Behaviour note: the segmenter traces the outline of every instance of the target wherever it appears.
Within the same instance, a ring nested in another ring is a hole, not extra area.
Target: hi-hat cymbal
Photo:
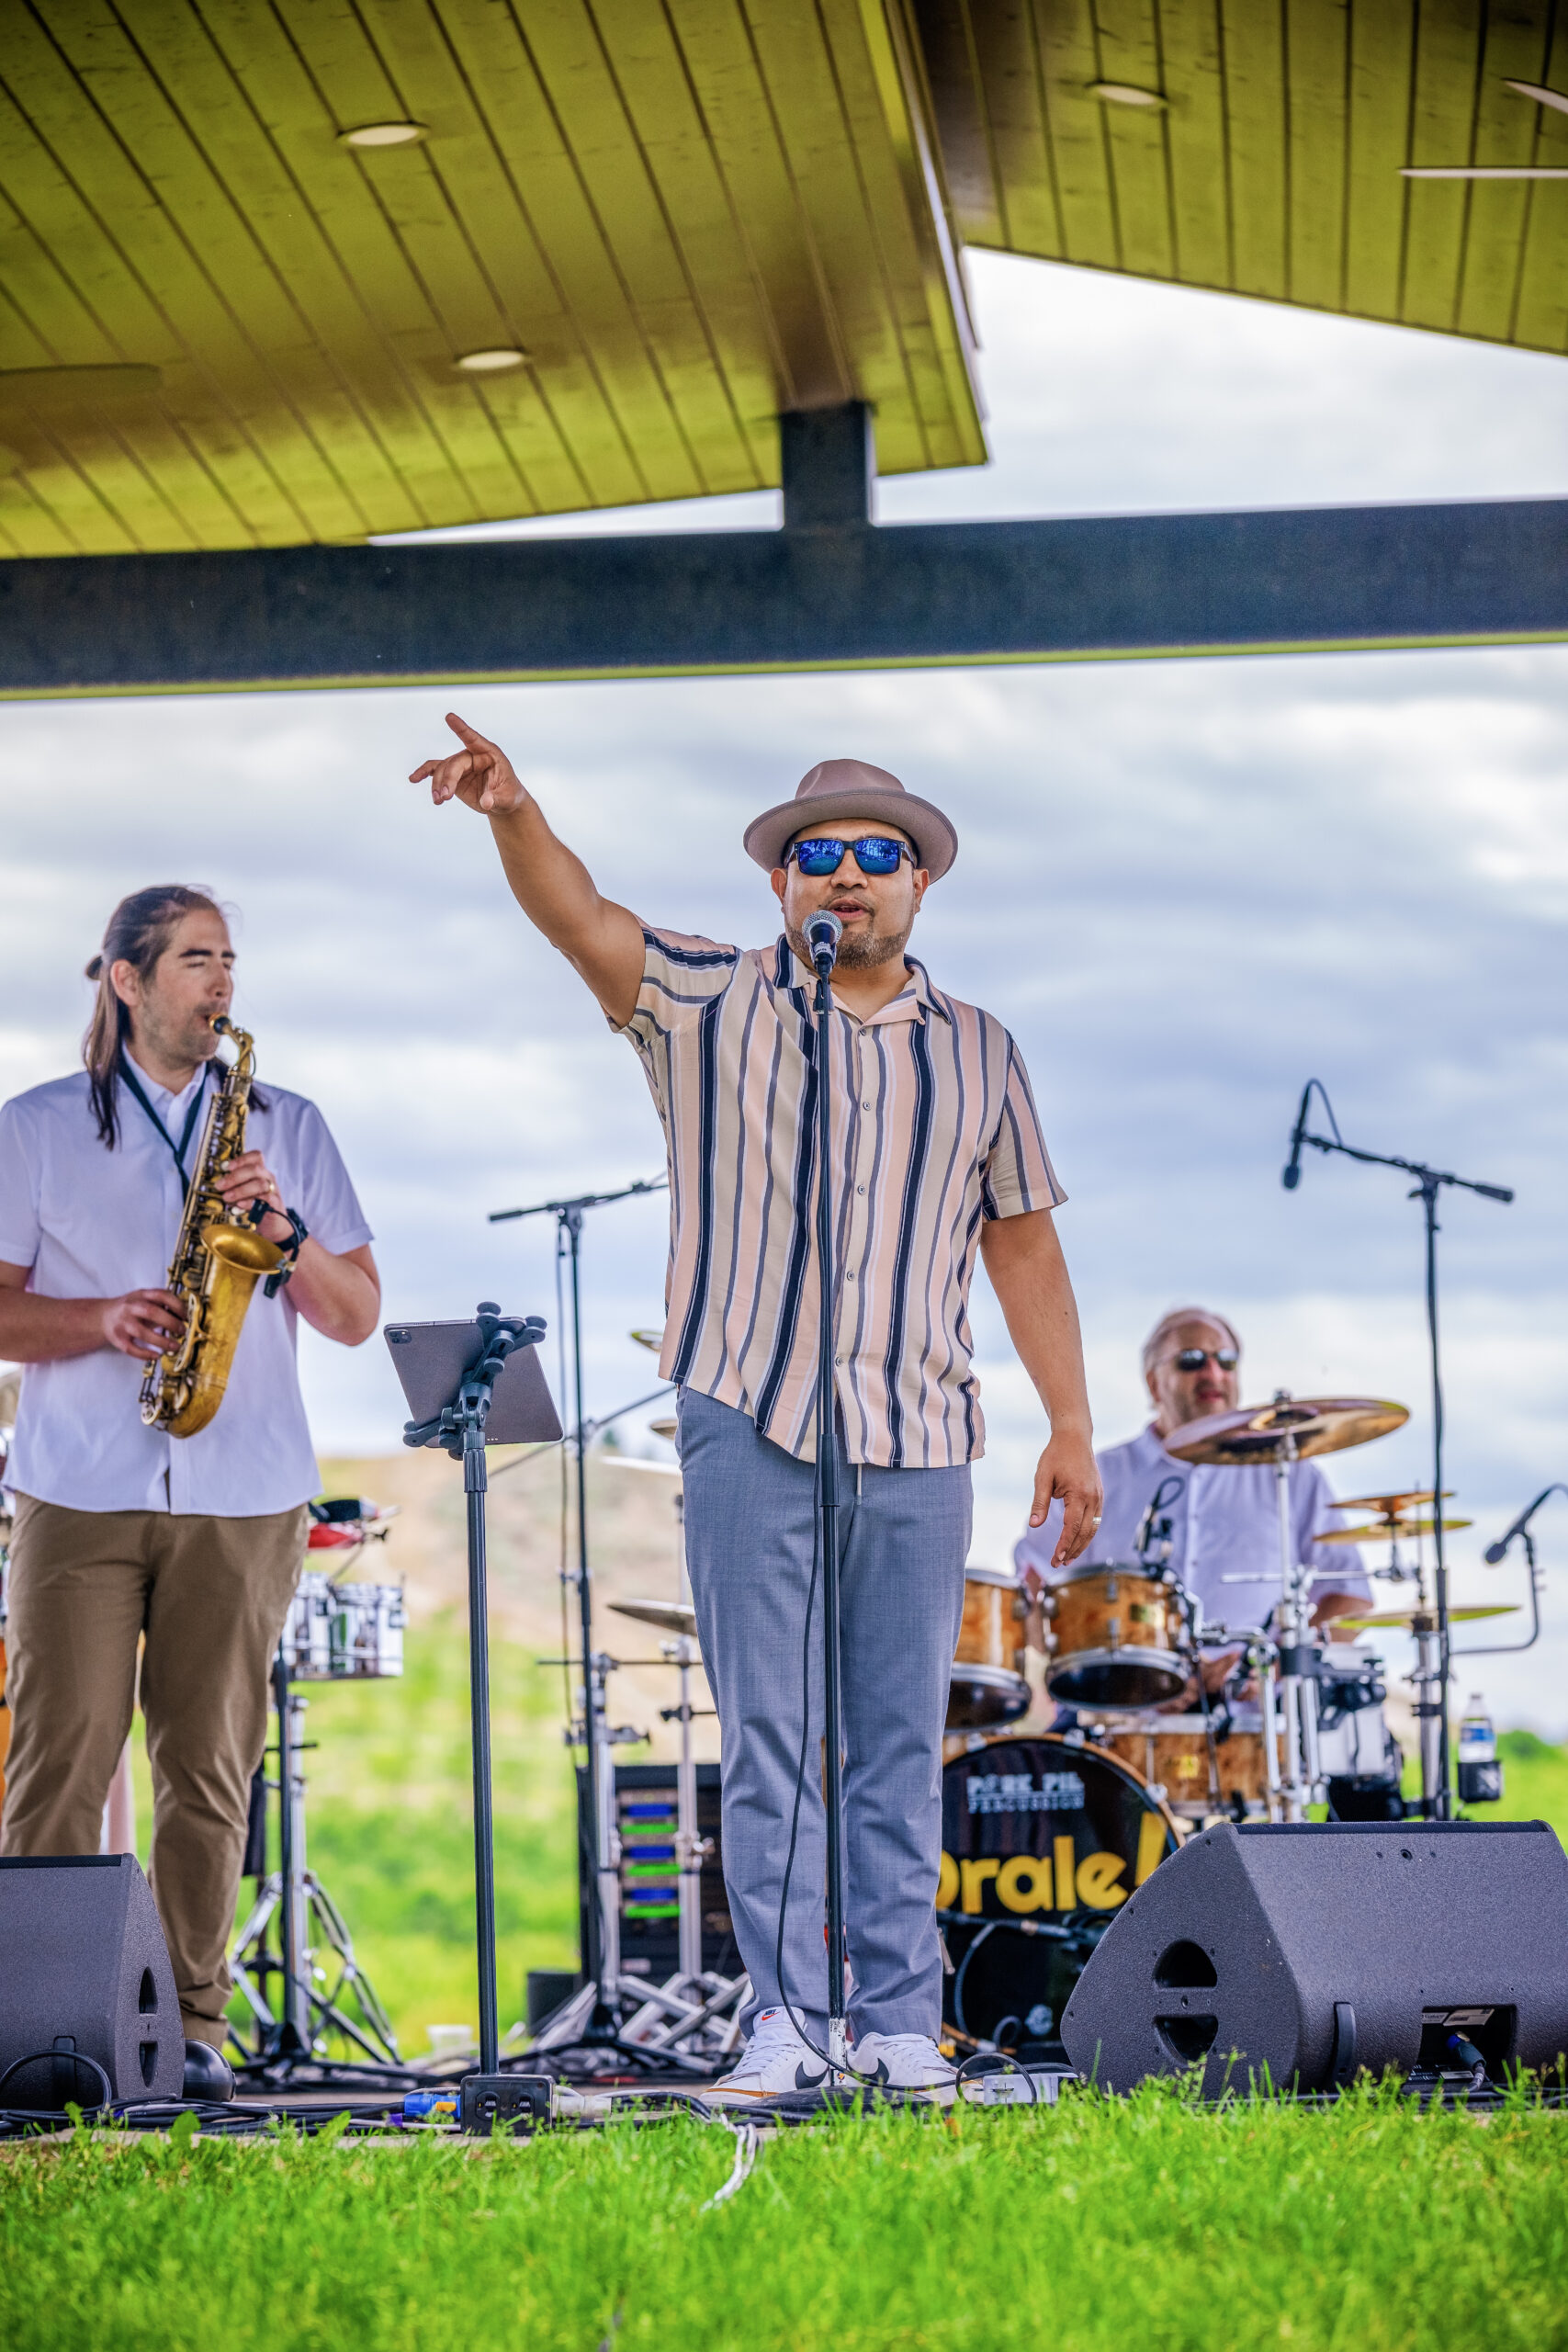
[[[1371,1525],[1338,1529],[1319,1533],[1314,1540],[1318,1543],[1343,1544],[1411,1539],[1429,1535],[1437,1531],[1431,1520],[1411,1521],[1390,1519]],[[1469,1518],[1454,1518],[1442,1521],[1443,1531],[1450,1532],[1462,1529],[1474,1524]]]
[[[1404,1519],[1409,1510],[1428,1508],[1436,1498],[1432,1490],[1412,1490],[1334,1500],[1332,1508],[1343,1510],[1357,1509],[1375,1511],[1386,1519]],[[1451,1499],[1454,1490],[1443,1490],[1442,1500]]]
[[[1417,1623],[1432,1627],[1436,1623],[1436,1609],[1414,1607],[1409,1609],[1337,1616],[1331,1621],[1334,1630],[1393,1629],[1412,1630]],[[1455,1607],[1447,1611],[1450,1623],[1467,1622],[1517,1612],[1517,1604]]]
[[[1168,1453],[1190,1463],[1237,1465],[1269,1464],[1278,1457],[1283,1439],[1294,1437],[1296,1456],[1304,1458],[1364,1443],[1401,1427],[1409,1419],[1408,1408],[1388,1400],[1356,1397],[1295,1398],[1285,1396],[1264,1406],[1210,1416],[1183,1425],[1163,1441]]]
[[[687,1605],[649,1600],[626,1600],[609,1604],[615,1612],[660,1628],[672,1634],[696,1637],[697,1628],[694,1609]]]
[[[675,1442],[678,1436],[679,1422],[674,1417],[658,1419],[649,1423],[649,1428],[654,1435],[670,1442]]]
[[[633,1329],[628,1335],[634,1342],[657,1354],[661,1351],[663,1340],[663,1331],[642,1329]]]

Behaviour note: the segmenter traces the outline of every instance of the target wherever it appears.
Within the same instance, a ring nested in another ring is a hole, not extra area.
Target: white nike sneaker
[[[852,2071],[868,2084],[896,2089],[951,2092],[956,2084],[956,2069],[944,2059],[932,2037],[916,2033],[882,2034],[872,2032],[858,2036],[850,2053]]]
[[[802,2038],[784,2006],[759,2012],[753,2022],[748,2047],[730,2072],[700,2094],[705,2100],[739,2104],[782,2095],[819,2090],[828,2079],[828,2067]]]

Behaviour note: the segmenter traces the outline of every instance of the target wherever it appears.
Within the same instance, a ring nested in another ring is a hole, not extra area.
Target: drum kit
[[[235,1936],[230,1957],[231,1973],[253,2012],[249,2041],[234,2024],[230,2025],[243,2064],[287,2075],[293,2066],[320,2062],[333,2036],[373,2063],[400,2062],[393,2028],[355,1951],[348,1926],[306,1857],[306,1783],[297,1761],[306,1747],[304,1719],[309,1704],[297,1684],[395,1679],[403,1675],[404,1597],[400,1585],[344,1581],[344,1573],[370,1542],[385,1540],[397,1508],[355,1498],[313,1504],[307,1544],[307,1560],[339,1559],[336,1568],[304,1567],[281,1634],[271,1674],[276,1722],[277,1781],[266,1781],[265,1759],[253,1782],[250,1829],[243,1874],[256,1879],[255,1902]],[[270,1788],[278,1797],[278,1868],[267,1868],[266,1795]],[[352,1997],[357,2018],[344,2006]]]
[[[1288,1499],[1292,1462],[1369,1442],[1404,1425],[1406,1408],[1385,1400],[1354,1397],[1295,1398],[1281,1391],[1270,1402],[1189,1423],[1163,1442],[1182,1463],[1271,1467],[1278,1498],[1280,1601],[1264,1626],[1209,1623],[1174,1569],[1163,1488],[1146,1514],[1134,1559],[1076,1567],[1032,1601],[994,1572],[970,1570],[944,1748],[943,1849],[938,1905],[950,1967],[943,2005],[947,2033],[971,2049],[1003,2045],[1046,2062],[1061,2054],[1055,2026],[1066,1998],[1115,1909],[1183,1838],[1214,1819],[1302,1822],[1311,1804],[1326,1803],[1338,1818],[1403,1818],[1402,1753],[1384,1723],[1382,1661],[1309,1624],[1314,1570],[1298,1560]],[[1335,1619],[1333,1634],[1398,1629],[1415,1634],[1425,1808],[1438,1789],[1438,1745],[1428,1727],[1441,1700],[1436,1622],[1419,1566],[1407,1566],[1401,1547],[1431,1532],[1429,1491],[1360,1497],[1338,1508],[1372,1511],[1371,1523],[1333,1531],[1334,1543],[1389,1543],[1391,1566],[1375,1573],[1418,1582],[1416,1606]],[[1074,1717],[1071,1727],[1025,1738],[1007,1728],[1028,1709],[1023,1643],[1043,1653],[1046,1692]],[[1452,1610],[1455,1620],[1505,1612]]]

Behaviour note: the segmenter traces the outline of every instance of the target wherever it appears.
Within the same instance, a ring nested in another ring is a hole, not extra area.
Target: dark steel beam
[[[854,452],[840,448],[837,490],[815,477],[825,515],[778,531],[0,561],[0,696],[551,679],[1528,642],[1568,639],[1568,500],[878,527],[832,519],[853,501]]]

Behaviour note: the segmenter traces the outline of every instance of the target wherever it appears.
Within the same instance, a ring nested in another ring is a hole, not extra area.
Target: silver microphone
[[[820,977],[830,973],[835,966],[838,948],[843,927],[841,921],[829,910],[820,910],[810,918],[805,928],[805,935],[812,964]]]

